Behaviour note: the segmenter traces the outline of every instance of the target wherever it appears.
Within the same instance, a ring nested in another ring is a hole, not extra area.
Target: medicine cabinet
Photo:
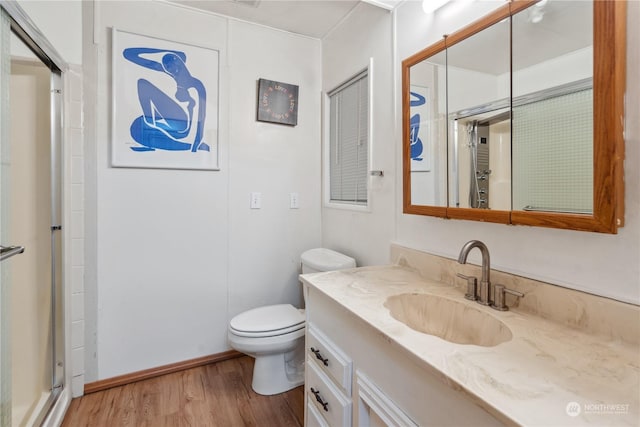
[[[581,1],[546,0],[538,1],[521,0],[508,3],[488,15],[406,59],[402,62],[403,128],[403,196],[405,213],[491,222],[613,233],[624,224],[623,141],[626,56],[626,2],[613,0]]]

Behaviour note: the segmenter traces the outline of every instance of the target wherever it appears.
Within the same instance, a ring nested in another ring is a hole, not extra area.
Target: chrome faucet
[[[481,251],[482,257],[482,276],[479,288],[476,296],[477,302],[483,305],[491,305],[490,296],[490,289],[491,285],[490,280],[490,257],[488,248],[484,243],[478,240],[471,240],[464,245],[461,250],[457,261],[461,264],[465,264],[469,253],[472,248],[477,248]]]
[[[465,295],[466,299],[474,300],[483,305],[488,305],[497,310],[504,311],[508,310],[505,300],[505,294],[510,294],[517,297],[524,297],[524,294],[507,288],[502,285],[494,285],[494,301],[491,300],[490,265],[490,257],[488,249],[483,242],[476,240],[472,240],[463,245],[457,261],[461,264],[465,264],[469,253],[471,249],[477,248],[481,251],[482,257],[482,276],[479,288],[477,286],[477,278],[458,273],[458,276],[467,280],[467,291]]]

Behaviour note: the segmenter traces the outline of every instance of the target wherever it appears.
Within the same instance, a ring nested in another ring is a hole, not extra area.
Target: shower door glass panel
[[[9,219],[8,226],[11,241],[18,241],[27,248],[24,253],[11,262],[11,328],[12,378],[12,425],[18,426],[38,424],[54,398],[55,368],[56,359],[54,355],[57,346],[55,332],[58,326],[54,322],[55,305],[54,280],[60,270],[54,261],[60,257],[53,255],[59,245],[52,237],[53,199],[52,173],[57,159],[52,157],[51,70],[12,32],[11,41],[10,102],[10,188],[8,192]]]
[[[9,171],[8,165],[9,135],[8,119],[9,109],[9,103],[10,47],[10,22],[7,13],[0,7],[0,243],[7,245],[10,241],[8,221],[8,203]],[[11,261],[0,262],[0,427],[7,427],[11,425],[11,380],[10,314],[11,280],[8,267]]]

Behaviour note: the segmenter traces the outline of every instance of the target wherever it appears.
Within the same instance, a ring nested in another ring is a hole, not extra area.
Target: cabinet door
[[[418,427],[418,425],[399,407],[372,382],[366,375],[357,370],[356,374],[357,390],[356,399],[358,406],[358,427]]]

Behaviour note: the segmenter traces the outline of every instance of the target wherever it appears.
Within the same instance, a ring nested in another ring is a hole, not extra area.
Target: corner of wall
[[[67,363],[67,369],[71,369],[71,390],[73,398],[82,395],[84,386],[84,361],[85,345],[84,332],[85,328],[84,291],[85,262],[84,255],[85,233],[84,228],[84,143],[82,101],[82,67],[78,65],[71,65],[64,75],[64,140],[65,186],[64,190],[66,194],[65,213],[66,232],[65,236],[67,244],[66,281],[67,291],[70,287],[70,310],[66,311],[70,318],[71,364]]]

